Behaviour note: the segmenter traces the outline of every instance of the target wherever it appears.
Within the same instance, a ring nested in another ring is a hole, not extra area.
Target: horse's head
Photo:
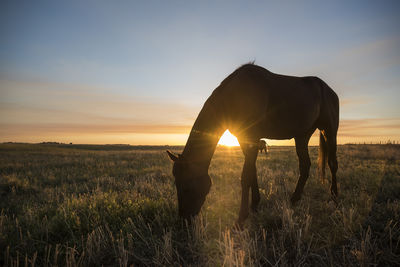
[[[208,174],[207,170],[200,170],[195,164],[185,160],[181,156],[177,156],[168,151],[167,152],[170,158],[174,161],[173,170],[173,174],[175,178],[175,183],[177,190],[178,199],[179,215],[187,219],[193,216],[198,214],[201,208],[210,189],[211,185],[211,180]]]

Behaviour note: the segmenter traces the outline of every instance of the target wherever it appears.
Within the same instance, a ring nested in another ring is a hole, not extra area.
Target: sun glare
[[[227,129],[221,137],[218,143],[219,145],[230,146],[239,146],[239,143],[236,137],[229,132]]]

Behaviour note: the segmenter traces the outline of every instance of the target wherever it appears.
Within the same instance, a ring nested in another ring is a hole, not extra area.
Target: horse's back
[[[230,117],[229,121],[241,129],[246,128],[261,136],[276,139],[286,139],[294,137],[312,128],[317,120],[319,115],[322,104],[321,84],[319,79],[315,77],[303,77],[287,76],[273,73],[259,66],[249,64],[241,67],[227,77],[213,93],[214,97],[218,99],[218,108],[223,110],[225,118]]]
[[[214,90],[213,95],[218,96],[224,99],[231,100],[239,99],[241,103],[247,104],[246,101],[250,101],[249,105],[253,106],[260,102],[265,105],[266,101],[270,104],[277,104],[279,105],[285,102],[295,103],[296,99],[301,101],[301,98],[320,98],[320,78],[310,76],[306,77],[300,77],[277,74],[271,72],[266,69],[256,65],[250,64],[246,64],[236,70],[230,75],[222,81],[221,85]]]

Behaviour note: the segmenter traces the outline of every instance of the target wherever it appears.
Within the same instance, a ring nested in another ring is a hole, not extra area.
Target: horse
[[[313,76],[301,77],[290,76],[273,73],[262,67],[249,63],[239,67],[221,82],[204,104],[192,128],[182,154],[177,154],[167,151],[170,158],[174,163],[172,171],[177,191],[178,205],[178,212],[181,217],[188,219],[199,213],[212,184],[208,169],[219,139],[223,132],[227,129],[237,137],[245,158],[241,178],[241,203],[237,223],[241,226],[249,214],[249,192],[251,188],[251,210],[256,212],[260,200],[260,196],[257,179],[256,162],[258,151],[258,143],[261,138],[276,139],[281,140],[294,138],[296,150],[299,162],[299,176],[296,187],[290,199],[292,206],[299,201],[308,177],[311,163],[308,151],[309,140],[316,129],[320,129],[319,142],[319,166],[321,179],[325,177],[325,167],[327,161],[331,172],[331,185],[330,190],[334,200],[338,195],[336,176],[338,166],[336,154],[337,148],[337,133],[339,125],[339,99],[336,93],[321,79]]]
[[[261,153],[262,155],[262,151],[266,152],[264,153],[267,154],[267,144],[265,140],[260,140],[259,143],[258,147],[260,155]]]

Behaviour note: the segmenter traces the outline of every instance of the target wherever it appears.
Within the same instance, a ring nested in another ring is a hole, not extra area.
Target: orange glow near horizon
[[[239,146],[239,143],[237,139],[234,135],[229,132],[227,129],[221,137],[218,143],[219,145],[228,146]]]
[[[142,124],[115,119],[112,121],[105,119],[93,119],[96,123],[87,121],[90,119],[82,116],[76,118],[76,122],[72,123],[74,116],[71,114],[64,118],[63,123],[54,123],[56,116],[53,117],[49,116],[53,114],[60,115],[55,112],[46,112],[47,117],[41,114],[37,114],[33,111],[29,115],[28,110],[22,114],[24,119],[31,119],[31,123],[22,120],[7,113],[7,108],[3,108],[0,113],[7,116],[0,116],[0,143],[5,142],[37,143],[44,142],[56,142],[80,144],[120,144],[143,145],[185,145],[190,131],[191,123],[184,123],[176,124],[167,122],[150,124]],[[400,118],[392,118],[388,119],[377,119],[341,120],[338,135],[338,144],[355,143],[383,143],[390,142],[400,143]],[[238,146],[239,144],[236,138],[227,130],[220,139],[219,144],[225,146]],[[273,146],[294,146],[294,139],[286,140],[278,140],[268,139],[268,145]],[[318,145],[319,141],[319,132],[317,129],[310,140],[309,145],[312,146]],[[41,118],[42,123],[34,123]]]

